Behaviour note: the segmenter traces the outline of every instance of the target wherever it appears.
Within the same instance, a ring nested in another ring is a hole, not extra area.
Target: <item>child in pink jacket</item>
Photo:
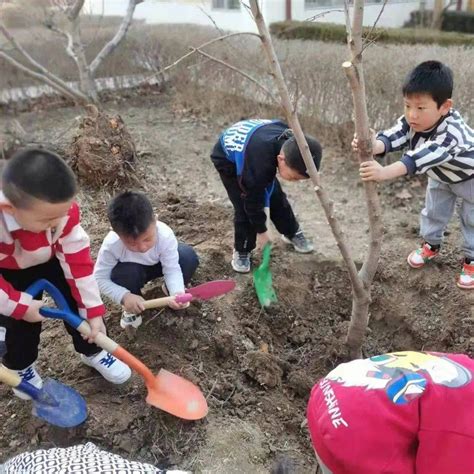
[[[413,474],[474,474],[474,360],[465,355],[406,351],[381,355],[366,359],[355,360],[338,366],[313,387],[307,411],[308,421],[313,446],[324,474],[379,474],[386,473]]]

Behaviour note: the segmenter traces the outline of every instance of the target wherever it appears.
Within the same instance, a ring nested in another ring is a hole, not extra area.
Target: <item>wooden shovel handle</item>
[[[158,298],[155,299],[144,301],[144,305],[145,309],[147,309],[163,307],[167,306],[169,302],[175,301],[175,296],[170,296],[166,297]]]
[[[175,301],[181,304],[189,303],[193,298],[192,294],[188,293],[171,296],[149,300],[144,302],[145,309],[147,309],[167,306],[169,302]]]
[[[1,365],[0,366],[0,381],[12,387],[16,387],[20,384],[22,380],[19,375],[15,372],[12,371]]]

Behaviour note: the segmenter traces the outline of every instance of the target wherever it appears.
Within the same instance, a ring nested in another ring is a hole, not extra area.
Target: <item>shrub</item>
[[[447,31],[452,31],[468,33],[474,33],[474,12],[454,11],[446,11],[443,16],[442,21],[442,30]]]
[[[378,43],[401,44],[438,44],[442,46],[461,45],[470,46],[474,46],[474,35],[425,29],[402,28],[398,29],[392,28],[375,28],[372,33],[370,39],[375,39]],[[270,29],[273,35],[279,38],[286,39],[320,40],[320,41],[345,43],[346,39],[346,33],[345,26],[331,23],[316,23],[292,21],[274,23],[270,25]],[[372,29],[367,26],[364,30],[364,35],[367,36]]]

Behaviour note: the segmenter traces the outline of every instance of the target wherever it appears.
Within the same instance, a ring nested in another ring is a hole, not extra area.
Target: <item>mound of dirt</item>
[[[70,147],[69,155],[71,159],[71,165],[82,183],[94,188],[123,186],[132,183],[139,183],[134,173],[136,156],[134,143],[120,115],[111,116],[99,110],[94,105],[87,106],[88,115],[82,118],[79,128]]]

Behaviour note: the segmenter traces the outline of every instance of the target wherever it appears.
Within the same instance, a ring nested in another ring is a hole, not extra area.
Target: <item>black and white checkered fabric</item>
[[[129,461],[119,456],[100,449],[91,442],[84,445],[79,445],[66,448],[55,448],[25,453],[15,456],[0,467],[0,474],[73,474],[159,474],[163,473],[185,474],[185,471],[163,471],[149,464]]]

